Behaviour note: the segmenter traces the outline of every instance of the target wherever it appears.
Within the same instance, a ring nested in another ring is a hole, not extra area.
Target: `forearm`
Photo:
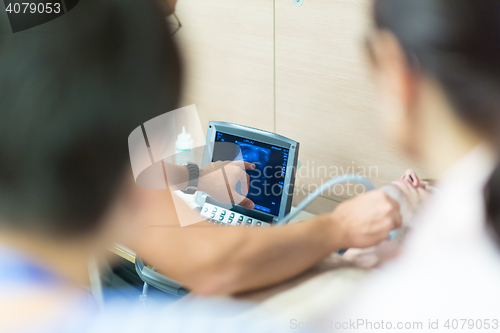
[[[341,236],[341,232],[335,232],[337,224],[332,222],[331,217],[320,216],[311,220],[289,226],[269,228],[268,230],[245,230],[252,231],[253,235],[243,235],[242,240],[237,249],[229,258],[229,262],[220,263],[220,271],[228,272],[229,283],[217,285],[217,281],[213,281],[214,290],[207,293],[230,293],[257,288],[280,282],[301,273],[329,255],[343,247]]]
[[[289,278],[307,269],[342,246],[341,233],[334,232],[335,225],[330,218],[322,216],[312,220],[289,226],[268,228],[218,227],[205,227],[201,224],[186,228],[165,228],[157,230],[148,230],[144,242],[148,244],[141,253],[144,257],[169,276],[182,282],[196,293],[207,295],[232,293],[266,286]],[[338,235],[338,240],[330,235]]]
[[[189,173],[188,169],[184,166],[180,166],[172,163],[164,163],[167,180],[170,188],[175,191],[184,189],[188,186],[189,180]],[[211,185],[209,181],[214,179],[206,179],[206,175],[210,172],[204,168],[200,168],[199,179],[198,187],[200,191],[209,191],[212,187],[212,189],[222,185],[225,191],[226,189],[226,185],[223,180],[218,182],[214,181]]]
[[[172,190],[182,190],[186,188],[188,184],[189,180],[189,173],[186,167],[178,165],[171,163],[164,163],[166,175],[169,186]]]
[[[127,228],[138,228],[132,233],[135,237],[121,240],[122,244],[129,247],[144,259],[158,268],[167,275],[183,283],[197,293],[204,294],[232,293],[264,286],[286,279],[303,271],[331,253],[341,248],[354,247],[363,248],[376,245],[388,237],[389,231],[399,227],[401,223],[399,205],[395,204],[381,191],[374,191],[341,204],[333,212],[302,223],[282,227],[264,228],[224,227],[204,226],[198,212],[189,209],[185,203],[169,191],[151,190],[136,188],[137,203],[141,208],[136,216],[124,215],[123,219],[128,221]],[[195,226],[179,227],[195,223]]]

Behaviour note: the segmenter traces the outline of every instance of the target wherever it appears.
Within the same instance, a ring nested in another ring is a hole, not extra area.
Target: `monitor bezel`
[[[238,211],[249,214],[253,211],[257,212],[261,215],[263,214],[269,217],[272,222],[276,222],[281,219],[290,212],[292,204],[295,181],[297,163],[298,159],[299,142],[275,133],[270,132],[233,123],[214,121],[210,121],[207,130],[206,145],[206,149],[203,156],[202,167],[212,162],[213,152],[213,148],[215,141],[216,133],[219,132],[261,142],[279,147],[289,149],[288,156],[287,171],[284,180],[284,192],[281,198],[280,207],[278,216],[257,210],[249,210],[238,206]]]

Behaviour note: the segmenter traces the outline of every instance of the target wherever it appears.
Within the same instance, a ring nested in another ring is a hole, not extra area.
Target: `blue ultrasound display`
[[[250,185],[247,197],[255,203],[255,209],[264,212],[277,216],[279,215],[281,200],[284,188],[284,181],[287,169],[289,149],[247,139],[217,131],[216,133],[213,157],[212,162],[221,161],[234,160],[240,151],[244,161],[255,164],[256,168],[253,170],[246,170],[250,177]],[[217,145],[218,142],[233,143],[237,145],[229,145],[235,149],[230,148],[226,145]]]

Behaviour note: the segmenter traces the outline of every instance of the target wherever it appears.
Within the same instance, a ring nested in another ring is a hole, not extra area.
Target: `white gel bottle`
[[[187,133],[185,127],[182,128],[182,133],[179,134],[176,141],[176,164],[181,165],[193,161],[192,155],[192,151],[194,142],[190,133]]]

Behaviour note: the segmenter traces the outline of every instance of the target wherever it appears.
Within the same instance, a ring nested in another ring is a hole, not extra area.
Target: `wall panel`
[[[186,73],[185,91],[181,106],[196,104],[205,131],[209,120],[227,121],[270,130],[274,129],[273,22],[273,2],[268,0],[239,1],[221,0],[216,1],[196,0],[182,0],[177,3],[176,13],[183,27],[175,34],[184,58]]]
[[[365,172],[377,186],[399,177],[409,167],[414,167],[422,176],[427,176],[426,172],[420,169],[417,162],[407,160],[398,154],[395,146],[391,144],[382,129],[382,117],[379,104],[379,96],[370,76],[370,68],[364,48],[365,37],[371,26],[370,14],[371,0],[305,0],[301,7],[294,6],[291,0],[276,0],[275,26],[276,100],[276,126],[277,132],[295,139],[301,143],[300,158],[304,169],[299,170],[298,188],[304,190],[314,190],[316,186],[332,175],[348,172]],[[348,188],[344,187],[325,195],[335,201],[347,197]],[[354,193],[353,186],[350,192]]]

